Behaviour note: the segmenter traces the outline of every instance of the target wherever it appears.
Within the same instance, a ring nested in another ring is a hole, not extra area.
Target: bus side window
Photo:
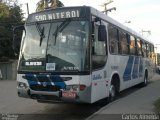
[[[148,58],[152,58],[152,53],[151,48],[151,44],[149,44],[149,51]]]
[[[150,44],[146,43],[146,57],[149,57],[149,50],[150,52],[149,48],[150,50],[149,46],[149,45]]]
[[[109,43],[109,49],[111,53],[118,54],[118,32],[116,28],[110,25],[109,25],[108,29]]]
[[[130,36],[130,53],[131,55],[135,55],[136,53],[136,48],[135,41],[135,37],[134,36]]]
[[[153,60],[154,56],[154,47],[155,46],[151,45],[151,57]]]
[[[142,41],[141,43],[140,39],[137,39],[137,53],[140,57],[142,54],[142,43],[141,45]]]
[[[119,39],[120,47],[119,45],[120,49],[120,53],[123,54],[129,54],[129,46],[127,38],[127,34],[124,32],[119,30]]]
[[[156,63],[155,58],[154,47],[155,46],[151,44],[151,58],[153,63],[155,64]]]
[[[146,46],[145,42],[142,42],[142,45],[143,57],[146,57]]]

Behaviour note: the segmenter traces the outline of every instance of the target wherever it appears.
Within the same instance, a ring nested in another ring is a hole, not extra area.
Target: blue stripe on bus
[[[133,67],[132,78],[134,79],[138,78],[138,69],[139,57],[135,57],[134,66]]]
[[[134,60],[134,56],[129,56],[129,58],[123,75],[123,80],[126,81],[131,80],[131,76],[132,68]]]
[[[50,82],[48,77],[46,76],[48,75],[36,75],[36,79],[37,78],[39,82]]]
[[[58,86],[61,86],[61,88],[65,88],[66,85],[63,79],[58,75],[51,75],[50,78],[53,83]]]
[[[63,82],[64,80],[58,75],[50,75],[50,80],[53,82]]]
[[[61,89],[64,89],[66,85],[62,78],[61,77],[57,75],[53,75],[49,76],[49,77],[48,79],[47,75],[38,75],[34,76],[33,74],[27,74],[22,78],[25,78],[28,82],[29,86],[34,85],[38,85],[38,82],[40,82],[40,84],[43,84],[43,82],[46,82],[46,85],[52,85],[51,82],[53,82],[55,86],[60,86]]]
[[[37,85],[38,83],[38,82],[34,75],[32,74],[27,74],[24,76],[21,77],[25,79],[28,81],[29,86],[32,85]]]

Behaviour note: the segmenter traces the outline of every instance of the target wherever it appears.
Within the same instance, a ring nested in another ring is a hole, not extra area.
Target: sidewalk
[[[122,114],[154,114],[153,109],[154,108],[153,104],[155,100],[157,100],[160,96],[160,77],[157,73],[153,79],[152,79],[151,83],[147,86],[143,88],[141,88],[130,94],[124,97],[120,98],[113,102],[107,105],[102,108],[97,112],[91,116],[86,119],[89,120],[102,120],[108,118],[106,119],[112,120],[111,117],[112,119],[114,116],[114,120],[122,119]]]

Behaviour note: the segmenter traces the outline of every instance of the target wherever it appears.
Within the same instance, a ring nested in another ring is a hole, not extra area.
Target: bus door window
[[[94,69],[98,69],[104,66],[106,62],[106,41],[99,41],[98,38],[98,28],[100,24],[102,24],[99,20],[98,22],[94,22],[94,24],[92,26],[92,32],[93,30],[92,37],[92,68]]]

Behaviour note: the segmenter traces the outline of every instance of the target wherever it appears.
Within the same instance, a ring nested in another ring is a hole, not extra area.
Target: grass
[[[154,102],[154,109],[156,113],[160,114],[160,98]]]

